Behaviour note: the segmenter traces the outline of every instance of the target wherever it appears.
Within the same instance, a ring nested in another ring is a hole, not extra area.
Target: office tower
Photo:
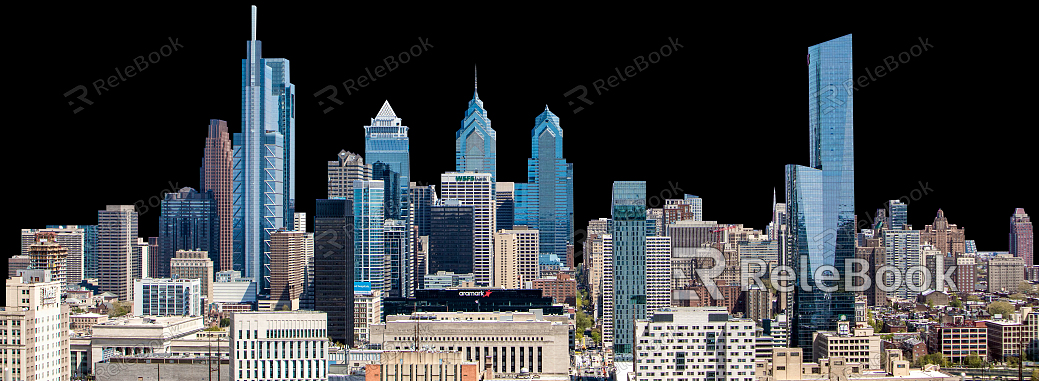
[[[462,206],[473,206],[474,227],[473,234],[474,240],[473,271],[478,287],[489,287],[494,283],[492,269],[494,248],[493,247],[493,238],[495,219],[494,183],[491,174],[487,173],[455,172],[448,172],[441,175],[441,199],[457,199]],[[454,271],[459,274],[465,271]],[[447,271],[452,271],[448,269],[441,269]],[[543,230],[538,233],[544,234]]]
[[[282,312],[237,312],[231,315],[231,323],[228,333],[231,341],[227,348],[256,348],[256,350],[230,350],[231,372],[234,380],[260,380],[281,379],[328,380],[328,359],[327,316],[324,312],[304,311],[284,311]]]
[[[8,278],[6,284],[6,308],[0,309],[0,322],[3,322],[5,334],[0,360],[3,364],[3,380],[67,381],[70,376],[69,306],[62,302],[61,291],[63,286],[59,281],[51,279],[45,270],[24,270],[20,276]]]
[[[671,259],[672,255],[671,244],[671,238],[666,236],[646,236],[646,271],[645,275],[646,289],[646,304],[647,316],[654,311],[671,306]]]
[[[242,132],[233,135],[232,194],[232,231],[233,269],[243,272],[244,276],[256,279],[258,283],[257,292],[269,293],[269,276],[270,234],[282,228],[291,228],[292,221],[284,218],[292,216],[294,196],[294,128],[294,89],[289,76],[289,61],[285,59],[266,59],[262,57],[261,44],[256,38],[256,7],[252,6],[251,38],[247,43],[247,57],[242,62]]]
[[[975,240],[965,240],[965,253],[968,254],[972,254],[972,255],[977,253],[977,248]]]
[[[202,289],[202,281],[197,279],[145,278],[134,280],[134,287],[137,297],[134,301],[133,315],[138,316],[169,316],[173,315],[188,316],[201,316],[203,311],[200,299],[204,296]]]
[[[387,219],[384,223],[383,237],[384,241],[384,267],[383,272],[384,276],[382,289],[385,295],[392,297],[405,297],[410,293],[411,275],[411,260],[410,249],[411,245],[409,241],[410,233],[405,220]]]
[[[98,225],[77,225],[84,230],[83,268],[83,279],[97,279],[98,277],[97,271],[98,267],[98,238],[97,229]]]
[[[366,165],[362,156],[345,150],[341,150],[338,155],[336,160],[327,162],[327,175],[328,179],[327,190],[327,195],[328,199],[341,198],[352,199],[353,191],[353,182],[359,180],[371,180],[372,165]]]
[[[293,231],[307,232],[307,217],[306,213],[301,212],[297,212],[293,214]]]
[[[28,254],[30,261],[29,269],[42,270],[47,270],[50,274],[51,280],[58,282],[63,290],[68,287],[66,275],[68,249],[64,247],[57,242],[56,233],[50,232],[41,232],[35,234],[35,243],[29,246]]]
[[[610,231],[613,240],[614,282],[614,353],[619,354],[631,354],[634,334],[633,320],[647,318],[646,303],[647,299],[646,216],[646,183],[642,181],[615,181],[613,185],[612,206],[612,223]]]
[[[647,235],[656,235],[656,232],[660,231],[664,231],[665,227],[664,214],[664,208],[647,208],[647,227],[652,227],[653,231],[647,231]]]
[[[816,282],[815,275],[834,276],[847,273],[844,268],[847,260],[855,257],[853,94],[846,92],[844,84],[852,80],[852,36],[848,35],[808,48],[810,155],[809,166],[790,165],[786,166],[786,195],[788,226],[787,263],[807,276],[798,275],[794,295],[791,340],[794,346],[802,348],[806,356],[812,356],[812,336],[815,331],[834,331],[840,315],[854,316],[854,293],[840,290],[829,292],[825,291],[841,281]],[[817,283],[828,289],[819,289]]]
[[[198,279],[201,283],[201,294],[207,303],[214,302],[212,285],[214,277],[214,273],[215,266],[209,254],[205,251],[185,250],[178,250],[170,262],[170,276],[176,279]]]
[[[730,344],[735,337],[745,338],[743,342],[754,342],[755,324],[753,320],[733,317],[722,307],[673,307],[655,314],[652,320],[641,319],[635,323],[637,335],[634,339],[641,343],[649,343],[661,336],[697,335],[699,343],[706,347],[698,351],[691,347],[683,349],[676,347],[667,350],[678,349],[672,355],[668,355],[656,345],[640,345],[635,352],[635,364],[663,363],[665,361],[675,361],[674,368],[665,369],[654,366],[636,367],[633,380],[638,381],[660,380],[675,381],[690,379],[701,380],[753,380],[757,377],[744,377],[753,373],[755,359],[754,346]],[[690,377],[686,375],[696,375],[700,377]]]
[[[31,263],[29,255],[15,255],[8,258],[8,264],[9,270],[8,277],[12,277],[17,276],[17,272],[20,270],[28,270],[30,267],[30,263]]]
[[[315,257],[314,252],[315,246],[315,234],[312,232],[305,232],[304,243],[304,284],[303,293],[300,299],[300,309],[309,310],[313,310],[315,305]]]
[[[887,228],[892,229],[909,229],[904,226],[908,224],[907,211],[907,205],[898,200],[889,200],[887,207],[887,211],[886,215],[889,221]]]
[[[866,296],[867,304],[871,306],[887,305],[887,294],[882,288],[877,286],[879,278],[876,277],[877,270],[886,264],[886,249],[883,244],[883,234],[873,233],[872,237],[863,239],[861,244],[856,246],[856,258],[866,261],[865,269],[856,265],[850,270],[859,273],[871,274],[869,286],[861,293]],[[865,279],[853,279],[852,286],[866,286]],[[781,297],[787,294],[781,293]]]
[[[511,182],[497,182],[495,185],[495,196],[496,218],[495,230],[508,229],[513,229],[515,218],[515,183]]]
[[[138,240],[138,215],[132,205],[108,205],[105,210],[98,210],[97,240],[98,266],[97,271],[101,292],[112,292],[122,301],[132,301],[133,273],[134,263],[133,259],[134,247]]]
[[[1034,263],[1033,254],[1034,246],[1032,225],[1029,217],[1025,212],[1023,208],[1016,208],[1014,214],[1011,218],[1010,241],[1010,254],[1015,256],[1024,258],[1025,268],[1032,268]]]
[[[370,181],[355,181],[354,186],[353,209],[354,223],[354,281],[359,282],[371,282],[373,289],[381,290],[383,284],[384,268],[384,241],[383,234],[385,217],[384,210],[384,182],[379,180]]]
[[[492,182],[496,180],[496,132],[491,126],[491,122],[487,115],[487,112],[478,96],[474,70],[474,97],[470,100],[459,130],[457,130],[455,139],[456,145],[456,172],[467,172],[490,173]]]
[[[883,280],[887,286],[898,285],[897,289],[887,293],[887,297],[896,297],[906,299],[915,298],[917,292],[909,290],[910,280],[905,278],[908,270],[913,267],[925,265],[921,260],[921,244],[920,231],[915,230],[889,229],[883,229],[885,252],[885,264],[896,268],[900,272],[897,276],[891,272],[885,272]],[[914,273],[915,278],[919,278],[920,274]],[[878,278],[876,282],[882,280]]]
[[[178,250],[198,250],[207,252],[216,267],[220,267],[219,262],[222,257],[219,252],[220,244],[220,228],[218,206],[213,190],[201,193],[190,187],[185,187],[174,193],[167,193],[161,203],[161,209],[159,235],[159,246],[157,273],[149,274],[151,277],[166,278],[170,276],[170,270],[169,263]]]
[[[423,277],[423,289],[451,289],[470,288],[475,287],[474,275],[470,273],[464,274],[456,274],[452,272],[439,271],[434,274],[428,274]],[[411,296],[408,298],[412,298],[415,296]]]
[[[232,147],[226,121],[213,119],[209,123],[209,131],[205,143],[204,156],[200,189],[202,194],[212,191],[216,212],[216,243],[214,264],[218,272],[232,270]]]
[[[535,120],[535,126],[531,131],[532,153],[527,165],[527,183],[515,184],[516,204],[514,225],[525,225],[539,230],[541,235],[541,252],[556,254],[561,257],[565,255],[566,245],[573,242],[573,163],[567,163],[563,155],[563,131],[558,117],[547,109],[547,105],[545,109]]]
[[[315,239],[315,310],[327,312],[328,336],[331,342],[354,343],[353,331],[354,321],[354,288],[354,243],[353,239],[354,231],[353,201],[346,199],[317,200],[314,219]]]
[[[384,211],[386,219],[397,219],[406,218],[407,214],[401,214],[400,210],[409,211],[406,209],[402,209],[401,204],[400,191],[401,193],[400,177],[399,173],[395,172],[390,164],[379,162],[372,163],[372,180],[379,180],[383,181],[384,187]]]
[[[161,266],[168,268],[169,262],[164,264],[158,259],[159,255],[159,237],[149,237],[147,241],[148,250],[147,253],[147,274],[150,276],[158,274],[160,265]]]
[[[305,258],[306,232],[280,230],[271,235],[271,292],[270,297],[275,309],[299,310],[300,306],[300,300],[304,292],[305,280]]]
[[[412,290],[419,290],[425,288],[424,284],[425,276],[429,274],[428,267],[429,236],[420,236],[415,233],[413,233],[415,255],[413,257],[413,263],[412,268],[414,273]],[[413,232],[417,231],[417,226],[412,226]],[[415,296],[413,292],[409,297]]]
[[[939,209],[933,224],[925,226],[921,233],[921,243],[929,243],[934,245],[944,253],[951,253],[957,257],[965,253],[965,228],[959,227],[955,224],[950,224],[945,216],[943,211]]]
[[[149,261],[152,257],[150,249],[151,247],[150,243],[146,241],[142,237],[138,237],[132,247],[131,261],[132,265],[131,279],[138,279],[151,277],[150,270],[151,266]],[[167,263],[164,265],[159,263],[168,269],[169,264]]]
[[[418,228],[416,236],[428,236],[430,229],[430,211],[433,205],[435,205],[438,199],[434,185],[419,185],[412,181],[409,186],[409,194],[410,200],[409,207],[411,211],[409,213],[412,224]]]
[[[587,274],[584,279],[587,283],[585,286],[589,293],[589,301],[594,305],[593,318],[595,321],[599,321],[602,314],[602,309],[603,305],[602,298],[603,264],[604,254],[603,235],[608,233],[608,218],[601,218],[589,221],[587,228],[587,237],[584,243],[583,265]]]
[[[408,127],[401,125],[402,119],[397,117],[387,101],[386,101],[375,118],[371,118],[371,124],[365,127],[365,155],[369,163],[381,162],[389,165],[389,169],[398,174],[400,190],[399,196],[401,209],[397,215],[402,219],[406,219],[408,210],[410,175],[410,161]]]
[[[494,264],[493,268],[495,281],[494,286],[506,289],[519,289],[528,288],[527,283],[539,278],[538,256],[539,244],[539,231],[522,226],[517,226],[512,229],[500,229],[494,235]]]
[[[988,292],[993,293],[1013,293],[1017,291],[1018,286],[1024,279],[1024,259],[1020,257],[1016,257],[1010,254],[999,254],[989,259],[987,266],[988,286]]]
[[[23,244],[22,255],[29,255],[29,245],[36,244],[36,237],[38,233],[52,233],[55,235],[53,241],[67,250],[64,271],[64,283],[67,287],[76,286],[82,281],[84,273],[84,254],[86,243],[86,229],[82,226],[70,225],[66,226],[52,225],[44,229],[22,229],[22,240]],[[52,279],[56,279],[52,274]]]
[[[475,219],[474,206],[464,206],[457,200],[441,200],[441,205],[433,206],[430,210],[431,220],[428,238],[427,274],[432,274],[443,271],[459,274],[474,273],[475,256]]]
[[[977,275],[976,264],[976,258],[969,256],[961,256],[955,259],[957,268],[955,271],[955,284],[959,292],[974,292],[976,289],[976,279]]]

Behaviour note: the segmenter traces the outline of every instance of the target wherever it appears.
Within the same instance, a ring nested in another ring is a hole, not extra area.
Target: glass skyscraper
[[[492,182],[496,180],[496,132],[491,127],[491,122],[483,106],[483,102],[479,99],[476,87],[475,68],[474,71],[474,92],[473,97],[470,101],[460,128],[456,133],[456,172],[465,172],[490,173]]]
[[[400,190],[398,196],[400,200],[399,206],[400,210],[395,213],[402,219],[406,219],[408,214],[408,195],[410,180],[410,145],[408,135],[408,127],[401,125],[402,119],[397,117],[387,100],[375,118],[371,118],[371,125],[365,127],[365,158],[368,163],[381,162],[388,165],[388,169],[396,173],[399,177],[398,182]],[[389,210],[386,215],[390,215]]]
[[[805,357],[812,358],[812,334],[817,331],[832,331],[837,329],[837,323],[841,318],[851,322],[855,318],[854,293],[843,290],[846,259],[855,258],[853,114],[853,94],[847,92],[845,84],[852,80],[852,36],[848,35],[808,48],[808,58],[810,153],[810,166],[786,165],[786,197],[789,223],[788,228],[787,263],[798,270],[793,304],[792,345],[803,349]],[[821,267],[820,274],[838,276],[840,280],[820,282],[827,290],[818,287],[815,277]]]
[[[535,120],[535,126],[531,131],[532,153],[527,166],[527,183],[515,183],[515,225],[524,225],[536,228],[540,231],[541,254],[555,254],[561,257],[565,257],[567,244],[571,243],[573,234],[573,163],[567,163],[563,155],[563,134],[558,116],[552,113],[547,107]]]
[[[169,278],[171,273],[170,263],[178,250],[199,250],[207,252],[215,267],[219,268],[221,259],[217,201],[213,191],[197,192],[194,188],[184,187],[175,193],[167,193],[161,205],[158,254],[150,257],[158,261],[155,267],[157,273],[148,275],[154,278]]]
[[[382,290],[384,283],[384,224],[385,220],[384,203],[384,183],[380,179],[370,181],[355,181],[353,187],[354,195],[353,199],[354,233],[354,281],[359,282],[370,282],[373,290]]]
[[[642,181],[617,181],[613,183],[612,204],[612,222],[608,228],[613,240],[613,286],[614,352],[618,354],[631,354],[634,329],[634,319],[647,319],[646,302],[646,235],[647,231],[646,208],[646,183]]]
[[[258,281],[257,293],[269,292],[270,264],[270,234],[282,228],[291,228],[293,207],[294,161],[294,86],[290,83],[288,59],[262,59],[261,43],[256,37],[256,7],[252,6],[251,38],[247,43],[247,58],[242,60],[242,131],[233,135],[232,182],[232,231],[233,269],[243,272],[244,276]]]

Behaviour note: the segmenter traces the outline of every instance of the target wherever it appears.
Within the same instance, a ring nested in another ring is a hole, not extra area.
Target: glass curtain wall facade
[[[398,183],[400,188],[398,196],[400,200],[400,210],[396,212],[397,218],[406,219],[408,214],[408,197],[410,173],[410,145],[408,135],[408,127],[402,125],[402,119],[397,117],[387,100],[375,118],[371,118],[371,125],[365,127],[365,158],[370,163],[382,162],[388,165],[390,170],[397,173],[399,177]]]
[[[465,172],[490,173],[492,181],[496,181],[496,132],[491,127],[491,121],[487,116],[487,112],[478,96],[476,88],[475,72],[474,68],[474,92],[473,97],[470,101],[460,128],[456,133],[456,172]]]
[[[524,225],[537,228],[541,235],[541,254],[555,254],[561,257],[565,257],[567,245],[572,242],[573,230],[573,163],[567,163],[563,155],[563,132],[560,126],[559,118],[546,107],[544,112],[535,118],[535,126],[531,131],[532,157],[528,159],[526,184],[515,184],[515,225]]]
[[[370,282],[373,290],[378,290],[382,291],[384,271],[384,258],[385,254],[383,232],[385,218],[384,213],[384,181],[374,180],[372,181],[356,181],[353,186],[354,194],[353,202],[354,228],[354,278],[356,282]]]
[[[647,231],[646,208],[646,183],[642,181],[618,181],[613,183],[612,204],[612,221],[608,231],[612,235],[613,273],[613,307],[614,353],[631,355],[635,319],[646,319],[646,271],[647,267],[646,254],[646,235]]]

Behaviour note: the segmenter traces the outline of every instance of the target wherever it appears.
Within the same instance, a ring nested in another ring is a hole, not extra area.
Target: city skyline
[[[454,169],[453,142],[460,111],[472,97],[469,69],[475,63],[484,79],[480,97],[494,111],[499,143],[497,158],[498,181],[522,182],[529,148],[529,120],[548,106],[567,127],[566,159],[578,166],[575,181],[575,230],[585,229],[584,221],[607,216],[610,184],[622,180],[647,180],[647,202],[677,187],[669,199],[693,193],[705,199],[705,219],[763,229],[770,218],[769,188],[782,188],[783,164],[807,162],[803,127],[794,124],[794,113],[754,98],[763,97],[790,98],[785,83],[804,85],[787,64],[766,70],[764,85],[752,79],[745,83],[697,79],[684,68],[689,65],[708,70],[731,64],[733,72],[753,66],[739,60],[702,63],[705,54],[695,33],[662,33],[626,39],[617,34],[555,53],[558,64],[526,64],[513,52],[532,53],[548,44],[558,49],[571,45],[564,39],[544,41],[532,36],[483,45],[492,52],[460,60],[455,53],[469,45],[461,36],[414,28],[389,33],[378,39],[356,37],[352,63],[332,65],[318,61],[327,55],[320,41],[303,42],[308,32],[274,27],[302,11],[261,5],[258,39],[268,41],[265,55],[291,58],[298,69],[292,81],[298,88],[296,211],[313,213],[316,199],[325,198],[325,161],[343,149],[365,155],[360,131],[387,100],[399,116],[408,118],[414,167],[411,181],[437,185],[437,175]],[[941,57],[962,60],[969,44],[945,35],[928,36],[925,32],[862,31],[852,28],[823,35],[799,36],[767,50],[782,59],[797,49],[853,32],[857,34],[855,76],[919,44],[918,38],[930,38],[935,47],[879,78],[867,79],[860,95],[856,207],[860,221],[890,199],[911,198],[908,222],[918,228],[930,222],[939,208],[984,250],[1007,250],[1007,219],[1016,208],[1037,209],[1022,189],[1005,189],[1003,197],[985,202],[992,210],[976,210],[967,185],[973,176],[978,188],[997,183],[993,173],[1012,173],[1024,167],[997,168],[1002,148],[1016,142],[1004,137],[968,135],[951,140],[952,130],[920,124],[935,119],[930,110],[961,94],[982,89],[978,76],[943,68]],[[47,82],[51,93],[41,92],[42,105],[66,125],[105,125],[119,115],[145,108],[135,94],[155,93],[182,80],[180,75],[204,76],[203,81],[214,85],[175,116],[161,118],[159,127],[178,132],[159,140],[125,126],[112,127],[129,134],[119,142],[138,148],[126,171],[134,176],[112,176],[116,171],[84,171],[71,177],[87,191],[86,203],[64,204],[45,213],[31,213],[19,228],[41,228],[48,224],[94,224],[91,215],[106,205],[126,205],[158,195],[171,186],[199,188],[198,168],[210,119],[227,120],[229,133],[242,131],[235,109],[242,106],[233,78],[240,75],[241,43],[248,24],[248,6],[239,5],[212,12],[228,22],[203,32],[189,23],[158,22],[134,36],[135,42],[92,46],[98,59]],[[101,95],[88,95],[94,103],[75,114],[60,95],[81,82],[89,88],[94,80],[172,42],[176,38],[183,47]],[[693,87],[708,87],[727,111],[764,107],[766,117],[732,125],[733,118],[699,118]],[[675,38],[683,47],[603,93],[595,94],[594,82],[671,42]],[[433,45],[390,72],[349,96],[341,83],[377,68],[386,56],[401,54],[424,40]],[[670,114],[660,122],[694,129],[687,145],[672,136],[622,133],[618,142],[612,132],[644,121],[662,109]],[[51,139],[51,149],[84,152],[80,144],[91,136],[71,131]],[[990,163],[992,171],[974,172],[968,164],[955,172],[928,163],[935,158]],[[141,237],[157,236],[159,209],[157,205],[141,214],[139,228]],[[342,106],[313,95],[329,85],[337,87]],[[902,132],[898,145],[907,147],[904,158],[888,154],[891,134]],[[580,84],[588,87],[590,104],[563,95]],[[127,158],[90,150],[98,165]],[[42,189],[30,197],[37,203],[57,197],[54,190]],[[937,123],[966,122],[962,117],[938,116]],[[157,94],[150,102],[188,102]],[[655,159],[657,163],[623,163],[630,158]],[[48,155],[38,155],[44,167],[56,165]],[[115,188],[93,193],[96,183],[110,184]],[[905,163],[904,173],[891,173],[890,165]],[[788,126],[777,130],[775,117],[789,120]],[[115,32],[96,30],[98,42]],[[712,144],[697,143],[697,135],[714,139]],[[968,76],[954,81],[944,76],[957,73]],[[886,126],[892,120],[904,121],[899,128]],[[212,68],[195,72],[200,61]],[[173,94],[190,94],[196,90],[179,90]],[[746,170],[758,176],[736,175]],[[977,144],[976,152],[962,147]],[[735,128],[748,130],[731,136]],[[915,123],[920,131],[906,130]],[[688,169],[677,166],[685,159]]]

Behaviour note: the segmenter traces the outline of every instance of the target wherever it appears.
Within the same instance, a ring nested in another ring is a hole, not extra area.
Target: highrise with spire
[[[565,258],[567,245],[573,242],[573,163],[567,163],[563,155],[563,131],[558,117],[550,111],[546,105],[545,110],[535,118],[535,125],[531,132],[532,154],[527,163],[527,183],[515,183],[516,202],[515,225],[524,225],[538,229],[540,233],[540,253],[545,254],[554,254]]]
[[[474,97],[470,100],[459,130],[456,131],[456,172],[463,172],[490,173],[492,182],[496,181],[496,132],[491,127],[491,122],[478,95],[476,73],[474,67]]]
[[[290,81],[289,59],[263,58],[260,40],[256,39],[257,19],[257,7],[252,6],[251,38],[247,43],[247,57],[242,62],[242,131],[233,135],[232,184],[232,233],[233,269],[258,282],[257,293],[264,294],[269,293],[270,263],[270,234],[282,228],[291,229],[294,205],[294,144],[295,138],[294,87]]]

